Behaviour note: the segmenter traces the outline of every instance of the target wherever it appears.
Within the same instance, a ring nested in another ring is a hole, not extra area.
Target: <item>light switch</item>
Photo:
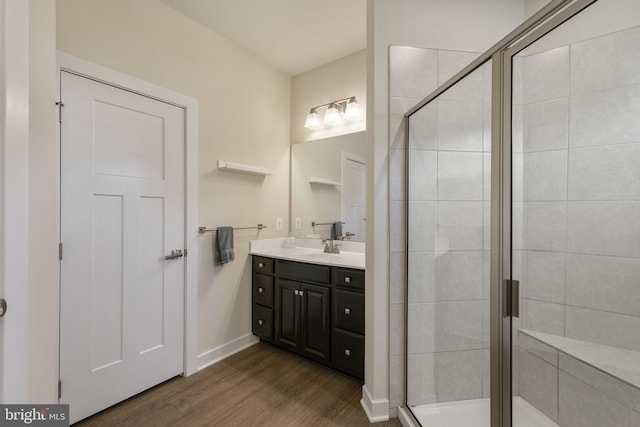
[[[281,218],[277,218],[276,221],[276,229],[278,230],[282,230],[283,228],[283,219]]]
[[[295,228],[297,229],[301,229],[302,227],[302,222],[301,218],[295,218]]]

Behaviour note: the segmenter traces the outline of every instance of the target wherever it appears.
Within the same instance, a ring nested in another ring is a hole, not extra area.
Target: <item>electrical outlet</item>
[[[301,229],[302,227],[302,222],[301,218],[295,218],[295,228],[297,229]]]
[[[276,229],[278,230],[282,230],[283,228],[283,219],[281,218],[277,218],[276,221]]]

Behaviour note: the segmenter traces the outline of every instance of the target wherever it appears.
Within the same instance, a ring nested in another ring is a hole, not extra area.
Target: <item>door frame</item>
[[[521,304],[521,297],[516,301],[507,301],[509,297],[503,283],[507,280],[521,280],[521,277],[512,277],[513,249],[512,184],[513,175],[512,146],[512,112],[513,102],[512,91],[513,75],[512,68],[513,58],[521,51],[563,24],[599,0],[567,0],[559,11],[549,14],[546,20],[531,30],[523,33],[522,37],[493,55],[493,83],[498,88],[493,91],[492,118],[492,164],[498,165],[492,169],[491,276],[491,335],[491,367],[499,373],[491,376],[492,402],[492,425],[512,426],[514,416],[512,407],[513,391],[513,354],[514,350],[513,335],[518,331],[514,329],[513,317],[504,312],[507,305]]]
[[[2,91],[0,108],[0,216],[0,297],[8,299],[7,315],[0,319],[0,403],[24,403],[28,397],[29,327],[28,283],[29,241],[29,101],[29,26],[30,22],[28,2],[0,0],[0,63],[0,87]]]
[[[61,96],[60,78],[62,71],[67,72],[182,108],[185,112],[185,162],[184,166],[185,180],[185,216],[184,245],[185,251],[184,318],[183,354],[183,377],[197,372],[197,323],[198,317],[197,308],[198,212],[198,100],[185,95],[74,56],[58,51],[57,58],[58,96]],[[60,220],[61,168],[58,161],[57,203],[58,227],[58,235],[61,239]],[[57,156],[61,158],[61,142],[60,121],[58,121],[57,138]],[[60,358],[60,325],[56,327],[58,351],[58,359]],[[61,289],[61,276],[58,280],[58,294]],[[60,301],[58,301],[58,319],[60,316]],[[60,360],[58,360],[58,378],[60,374]],[[64,120],[64,108],[62,114]]]

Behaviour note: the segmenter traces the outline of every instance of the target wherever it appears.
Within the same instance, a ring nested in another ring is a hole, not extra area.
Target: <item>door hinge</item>
[[[60,101],[55,103],[58,107],[59,113],[59,122],[62,123],[63,119],[63,115],[64,103]]]
[[[63,258],[63,245],[60,241],[58,251],[59,260],[61,261]]]
[[[503,282],[503,317],[519,317],[519,280],[513,280],[505,279]]]
[[[185,248],[183,252],[184,257],[188,256],[187,255],[187,249]]]
[[[59,380],[58,385],[58,398],[60,399],[62,395],[62,389],[61,380]]]

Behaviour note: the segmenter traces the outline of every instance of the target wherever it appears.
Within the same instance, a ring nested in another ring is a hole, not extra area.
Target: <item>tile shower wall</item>
[[[514,158],[521,158],[522,184],[521,199],[523,217],[521,246],[523,258],[523,327],[527,329],[640,351],[640,186],[640,27],[522,57],[521,105],[514,108],[514,116],[520,113],[522,146],[514,145]]]
[[[390,48],[390,123],[391,269],[391,407],[403,404],[405,309],[408,317],[407,375],[408,403],[413,405],[484,397],[489,395],[488,306],[490,157],[490,68],[477,70],[411,118],[409,147],[405,146],[402,121],[403,113],[475,59],[476,53],[402,47]],[[409,149],[409,193],[405,201],[405,152]],[[406,254],[405,210],[408,205],[411,230]],[[405,260],[408,255],[408,305],[405,305],[404,284]]]

